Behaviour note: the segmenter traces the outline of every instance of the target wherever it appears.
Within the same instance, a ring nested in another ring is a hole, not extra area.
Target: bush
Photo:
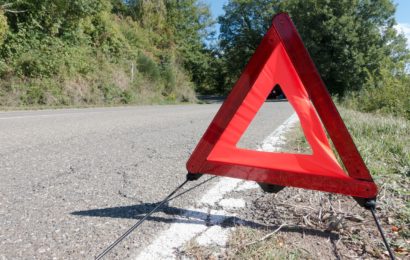
[[[13,10],[27,10],[17,13],[0,11],[0,106],[65,105],[104,104],[155,103],[196,100],[191,81],[187,71],[181,69],[182,63],[177,63],[174,58],[182,53],[177,49],[175,39],[168,38],[170,31],[157,31],[147,28],[134,18],[124,16],[111,11],[111,0],[62,1],[57,4],[49,0],[24,0],[13,3]]]
[[[155,81],[159,79],[160,77],[160,71],[156,63],[149,57],[142,53],[138,56],[137,61],[137,70],[147,77],[151,80]]]
[[[341,103],[345,106],[353,109],[365,112],[375,112],[383,114],[390,114],[401,117],[406,118],[410,120],[410,76],[406,74],[392,76],[392,74],[384,70],[378,79],[371,78],[363,88],[359,91],[349,93],[343,98]]]
[[[7,19],[4,15],[4,13],[1,9],[0,12],[0,45],[2,44],[6,36],[8,29]]]
[[[176,86],[176,76],[171,64],[167,63],[164,67],[162,72],[162,76],[164,83],[164,87],[165,87],[164,91],[165,93],[163,94],[169,94],[173,92],[175,90]]]

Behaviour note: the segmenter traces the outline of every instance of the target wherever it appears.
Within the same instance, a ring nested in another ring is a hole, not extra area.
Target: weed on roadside
[[[362,208],[350,197],[319,192],[291,188],[287,188],[277,194],[264,194],[253,201],[247,212],[243,217],[260,221],[265,225],[277,227],[286,224],[280,231],[266,239],[262,239],[271,231],[239,226],[232,234],[226,250],[227,257],[234,259],[312,259],[323,258],[328,259],[349,258],[386,258],[387,254],[378,232],[368,210]],[[410,122],[405,119],[357,112],[340,108],[342,116],[356,144],[379,188],[377,212],[388,239],[398,259],[406,259],[409,255],[410,246],[409,241],[410,207],[409,198],[410,182],[409,178],[410,154],[409,148],[410,138]],[[300,127],[296,127],[285,136],[287,143],[283,149],[288,152],[309,153],[310,147]]]
[[[347,109],[341,107],[339,110],[354,140],[356,145],[379,188],[378,205],[378,214],[385,225],[390,241],[397,253],[401,254],[408,255],[410,248],[409,242],[410,234],[409,228],[410,218],[410,178],[410,134],[410,121],[405,119],[368,113],[363,113]],[[295,152],[300,152],[300,147],[308,147],[308,144],[300,128],[288,134],[288,140],[287,149],[298,148]],[[352,233],[349,239],[353,242],[364,238],[356,233]]]

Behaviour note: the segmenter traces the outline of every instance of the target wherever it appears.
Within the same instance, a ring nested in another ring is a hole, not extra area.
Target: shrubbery
[[[4,15],[4,13],[1,9],[0,12],[0,44],[2,44],[7,32],[8,28],[7,19]]]
[[[358,91],[350,92],[340,99],[341,103],[346,107],[365,112],[374,112],[384,114],[390,114],[410,120],[410,76],[405,72],[400,74],[389,71],[385,66],[378,77],[373,77],[369,76],[369,79],[362,89]]]
[[[184,101],[195,101],[195,94],[189,71],[183,61],[183,53],[175,48],[176,40],[169,37],[175,24],[165,24],[161,27],[171,32],[158,31],[155,24],[144,27],[131,10],[142,7],[145,12],[151,11],[136,4],[119,2],[115,6],[122,5],[124,13],[115,13],[117,9],[113,9],[111,3],[116,1],[83,0],[79,1],[24,0],[20,1],[12,1],[8,7],[13,9],[13,13],[0,8],[0,106],[45,105],[117,104]],[[175,1],[175,8],[178,13],[178,5]],[[174,57],[182,57],[178,61]],[[156,10],[151,10],[154,16]],[[197,41],[202,41],[198,35]],[[189,5],[196,5],[194,1]]]

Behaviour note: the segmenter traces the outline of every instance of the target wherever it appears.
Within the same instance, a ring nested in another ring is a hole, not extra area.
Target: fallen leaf
[[[395,226],[392,226],[391,230],[393,231],[391,232],[395,232],[399,231],[399,227]]]

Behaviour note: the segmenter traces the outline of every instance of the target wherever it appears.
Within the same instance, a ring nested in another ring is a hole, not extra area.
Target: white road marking
[[[285,138],[283,134],[284,133],[291,127],[299,121],[299,120],[296,113],[294,113],[281,125],[277,128],[270,135],[266,137],[262,143],[258,148],[258,150],[262,151],[271,152],[276,152],[280,150],[282,145],[285,144]]]
[[[255,182],[250,181],[246,181],[244,182],[235,189],[235,191],[241,191],[248,190],[252,189],[259,188],[259,185]]]
[[[225,199],[223,199],[218,202],[218,205],[222,207],[224,209],[230,210],[242,208],[246,206],[245,200],[241,199],[229,198]]]
[[[20,119],[33,118],[40,118],[57,117],[62,116],[79,115],[92,114],[107,113],[107,111],[91,111],[87,112],[76,112],[58,113],[49,114],[31,115],[13,116],[4,117],[0,117],[0,120]]]
[[[223,228],[220,226],[213,226],[209,228],[198,237],[196,238],[196,242],[201,246],[206,246],[213,245],[220,246],[225,246],[229,236],[229,232],[232,230],[227,228]]]
[[[252,182],[229,178],[221,178],[221,180],[212,187],[200,200],[200,208],[190,208],[184,215],[179,216],[186,221],[182,223],[173,223],[170,228],[164,231],[147,247],[135,258],[139,260],[152,259],[176,259],[176,250],[182,247],[189,241],[194,238],[199,245],[210,245],[225,246],[230,231],[234,228],[223,228],[219,225],[228,218],[234,217],[236,215],[228,212],[234,208],[237,209],[245,206],[244,200],[228,198],[223,196],[235,190],[246,190],[260,187],[256,183]],[[258,149],[259,150],[271,152],[278,151],[285,140],[283,136],[286,131],[298,121],[296,114],[294,114],[266,138]],[[222,207],[222,210],[212,209],[217,206]],[[192,223],[187,222],[186,220],[192,220]]]
[[[236,187],[243,181],[239,179],[225,178],[220,181],[201,198],[200,203],[209,206],[213,206],[224,197],[225,194],[230,192],[236,188]]]
[[[174,250],[182,246],[192,238],[206,231],[209,227],[209,226],[221,224],[226,218],[235,216],[227,214],[227,212],[223,210],[215,210],[210,207],[215,206],[218,201],[222,199],[225,194],[232,191],[238,184],[242,182],[241,180],[229,178],[223,178],[219,182],[206,193],[201,199],[200,204],[206,206],[206,207],[188,209],[186,214],[182,214],[181,218],[185,220],[193,220],[192,223],[173,223],[169,229],[161,233],[159,237],[139,254],[136,259],[142,259],[140,260],[150,259],[154,260],[161,259],[175,259]],[[207,214],[194,214],[199,212]],[[197,223],[199,219],[202,223]]]

